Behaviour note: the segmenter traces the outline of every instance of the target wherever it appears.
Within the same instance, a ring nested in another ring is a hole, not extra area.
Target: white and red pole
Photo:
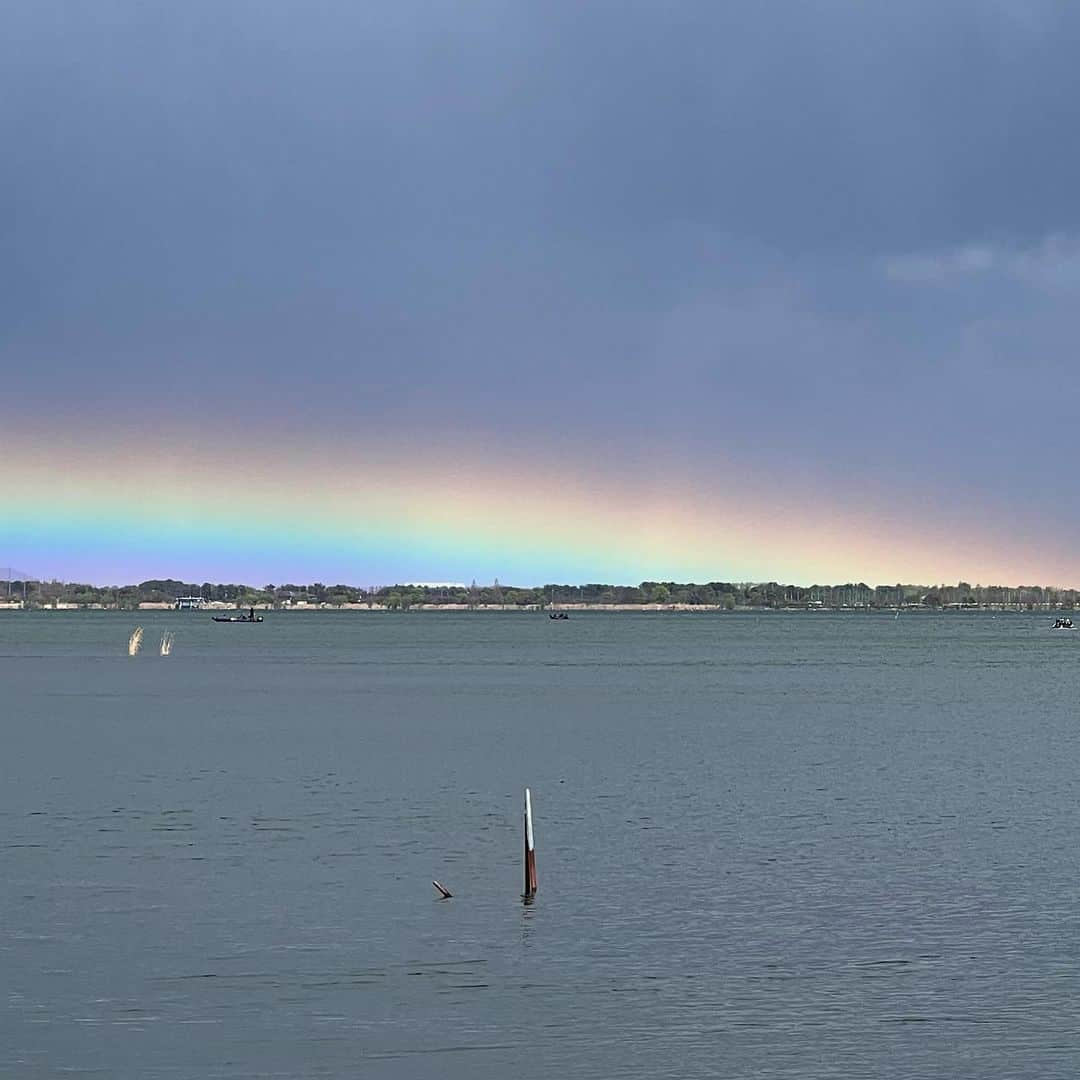
[[[524,844],[525,848],[524,863],[524,897],[533,897],[537,891],[537,878],[534,845],[531,799],[530,789],[526,788],[524,806]]]

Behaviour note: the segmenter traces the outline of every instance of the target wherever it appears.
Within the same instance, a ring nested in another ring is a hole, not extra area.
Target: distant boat
[[[569,617],[566,612],[557,612],[555,613],[549,613],[549,618],[553,620],[567,620]]]
[[[262,615],[256,616],[253,608],[251,608],[248,615],[234,616],[213,616],[213,621],[220,623],[260,623],[264,620]]]
[[[1075,630],[1076,628],[1071,617],[1057,617],[1051,629],[1056,630]]]

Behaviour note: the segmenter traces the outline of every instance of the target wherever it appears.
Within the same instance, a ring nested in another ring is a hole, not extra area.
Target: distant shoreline
[[[653,604],[558,603],[545,605],[453,604],[414,604],[407,608],[376,604],[337,604],[253,605],[258,613],[282,615],[312,613],[407,614],[411,612],[432,612],[502,614],[525,613],[538,615],[555,612],[583,614],[596,613],[717,613],[727,615],[755,613],[794,614],[848,614],[897,616],[903,614],[980,613],[1039,614],[1074,609],[1072,605],[1047,603],[1029,606],[1003,605],[910,605],[898,608],[870,606],[799,606],[742,605],[732,608],[722,605],[698,605],[681,603]],[[24,606],[21,602],[0,602],[0,612],[99,612],[132,614],[170,612],[182,617],[219,612],[248,611],[251,605],[208,604],[200,608],[178,609],[175,605],[163,603],[144,603],[134,607],[68,604]]]
[[[10,579],[0,583],[0,607],[67,610],[134,610],[289,611],[320,610],[381,612],[388,610],[454,611],[651,612],[722,612],[768,610],[845,611],[949,610],[1044,611],[1080,609],[1080,590],[1043,586],[974,585],[961,581],[953,585],[902,584],[869,586],[865,582],[806,586],[777,583],[643,581],[637,585],[586,584],[572,585],[555,583],[524,587],[502,584],[497,579],[489,585],[435,582],[363,586],[321,583],[264,585],[197,583],[165,578],[118,586],[97,586],[72,582]]]

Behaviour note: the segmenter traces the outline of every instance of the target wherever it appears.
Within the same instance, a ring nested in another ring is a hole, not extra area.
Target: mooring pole
[[[524,814],[524,894],[526,898],[534,896],[537,891],[537,876],[535,858],[533,828],[530,790],[526,787],[525,791]]]

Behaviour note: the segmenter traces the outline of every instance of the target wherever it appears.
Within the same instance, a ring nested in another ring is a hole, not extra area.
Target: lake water
[[[592,614],[557,623],[537,614],[273,614],[261,625],[218,626],[200,613],[11,613],[0,617],[0,1075],[12,1078],[507,1078],[1073,1078],[1080,1074],[1080,725],[1077,707],[1080,633],[1051,633],[1046,615]],[[521,802],[525,784],[533,789],[540,893],[522,905]],[[137,621],[147,628],[143,654],[129,659],[125,642]],[[156,655],[163,628],[176,632],[173,656]],[[440,902],[433,877],[456,894]]]

